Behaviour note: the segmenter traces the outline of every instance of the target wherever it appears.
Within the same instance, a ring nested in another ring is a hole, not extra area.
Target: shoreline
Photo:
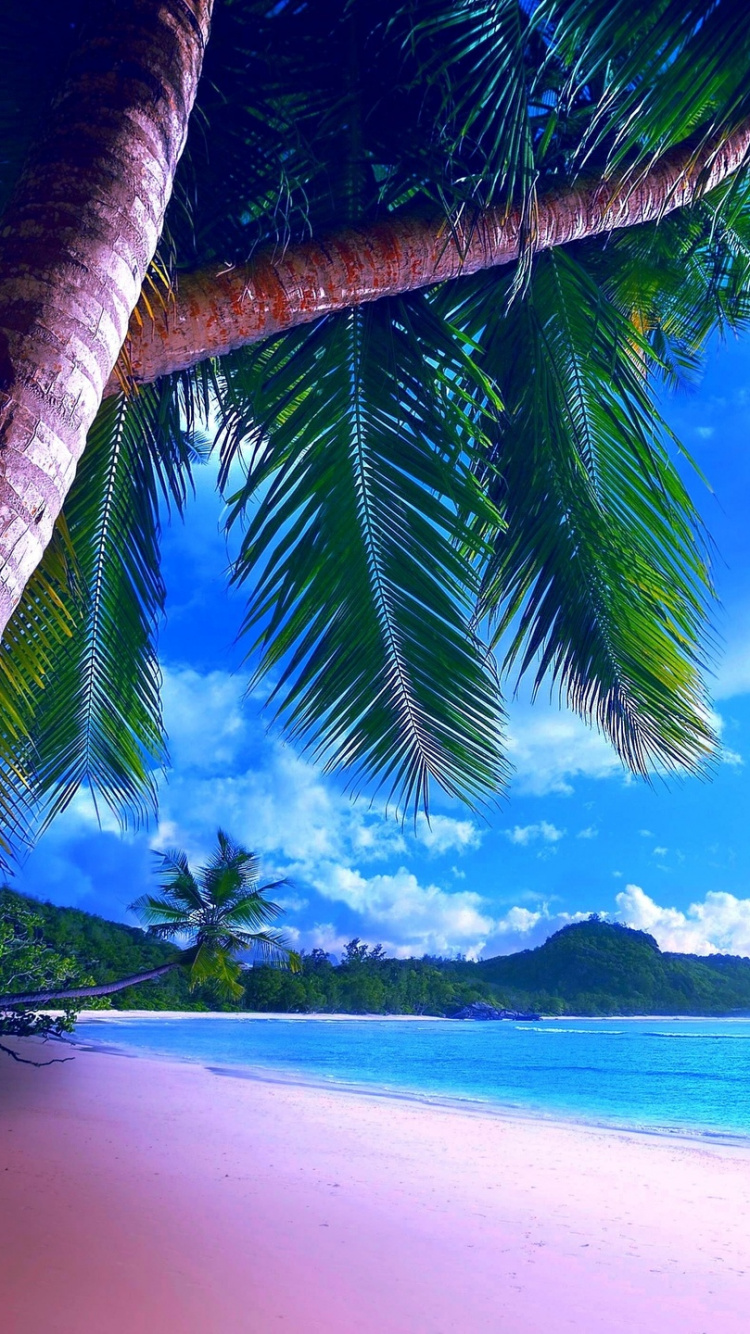
[[[0,1172],[0,1263],[8,1334],[79,1334],[146,1334],[157,1327],[192,1334],[220,1328],[228,1334],[266,1334],[280,1328],[334,1334],[633,1334],[745,1334],[750,1290],[750,1156],[738,1147],[641,1136],[537,1119],[489,1116],[479,1110],[373,1097],[374,1093],[220,1076],[202,1065],[79,1051],[75,1061],[38,1071],[6,1061],[0,1080],[0,1141],[7,1170]]]
[[[69,1045],[78,1051],[98,1055],[108,1055],[178,1067],[195,1067],[217,1076],[266,1084],[324,1092],[338,1092],[355,1096],[455,1111],[471,1116],[563,1128],[570,1127],[588,1132],[662,1140],[667,1143],[681,1143],[719,1149],[725,1147],[747,1152],[750,1158],[750,1132],[714,1130],[687,1126],[672,1129],[667,1126],[603,1120],[579,1115],[545,1111],[495,1099],[469,1095],[433,1093],[393,1085],[369,1083],[295,1071],[281,1067],[232,1063],[209,1064],[202,1058],[160,1053],[95,1042],[77,1042],[74,1034]]]
[[[80,1010],[80,1022],[113,1021],[124,1018],[149,1020],[168,1019],[182,1020],[191,1019],[220,1019],[236,1021],[285,1021],[354,1022],[489,1023],[530,1023],[537,1022],[552,1023],[575,1022],[709,1022],[750,1023],[750,1013],[722,1015],[652,1014],[596,1016],[586,1015],[541,1015],[538,1021],[504,1019],[495,1021],[459,1020],[446,1016],[403,1014],[355,1014],[330,1012],[212,1011],[166,1010]],[[59,1016],[63,1011],[46,1009],[39,1012]]]

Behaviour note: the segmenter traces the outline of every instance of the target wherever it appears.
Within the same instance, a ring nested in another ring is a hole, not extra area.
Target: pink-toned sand
[[[218,1075],[203,1068],[83,1052],[72,1063],[37,1071],[3,1060],[0,1066],[0,1327],[4,1334],[318,1334],[594,1334],[746,1334],[750,1327],[750,1157],[742,1151],[521,1119],[516,1120],[352,1092]]]

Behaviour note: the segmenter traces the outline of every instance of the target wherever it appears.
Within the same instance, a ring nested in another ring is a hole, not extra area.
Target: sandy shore
[[[203,1068],[83,1051],[72,1063],[35,1071],[4,1058],[0,1069],[0,1305],[3,1334],[263,1334],[284,1329],[301,1334],[594,1334],[747,1334],[750,1304],[750,1157],[746,1151],[521,1119],[209,1071]]]

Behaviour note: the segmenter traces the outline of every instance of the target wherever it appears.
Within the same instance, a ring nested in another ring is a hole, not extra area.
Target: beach
[[[732,1334],[747,1330],[750,1301],[750,1153],[746,1147],[632,1133],[275,1078],[268,1074],[78,1050],[73,1061],[36,1070],[2,1058],[0,1076],[0,1279],[4,1334],[259,1334],[282,1329],[333,1334],[543,1334],[570,1330],[606,1334]],[[61,1054],[49,1045],[33,1054]]]

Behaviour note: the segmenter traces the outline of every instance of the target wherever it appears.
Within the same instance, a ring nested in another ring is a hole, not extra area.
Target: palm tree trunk
[[[462,235],[460,226],[451,231],[444,218],[404,215],[384,220],[368,228],[345,228],[280,252],[269,249],[259,251],[248,264],[218,272],[215,266],[181,277],[175,298],[164,315],[152,319],[145,308],[139,309],[139,319],[132,321],[127,343],[128,371],[135,381],[143,383],[279,333],[329,313],[509,263],[519,257],[521,214],[499,207],[483,213]],[[750,149],[750,122],[748,118],[730,135],[703,146],[699,151],[687,144],[671,149],[640,175],[583,181],[539,199],[531,244],[535,252],[654,220],[691,203],[745,165]],[[105,392],[116,392],[120,381],[112,376]]]
[[[48,542],[123,340],[148,266],[154,256],[196,92],[214,0],[97,0],[41,139],[28,162],[0,227],[0,630],[1,634]]]
[[[170,963],[139,973],[117,981],[85,987],[8,995],[0,995],[0,1013],[23,1006],[33,1005],[38,1008],[52,1001],[76,1000],[110,995],[140,983],[160,978],[181,965],[183,960],[176,960]]]

